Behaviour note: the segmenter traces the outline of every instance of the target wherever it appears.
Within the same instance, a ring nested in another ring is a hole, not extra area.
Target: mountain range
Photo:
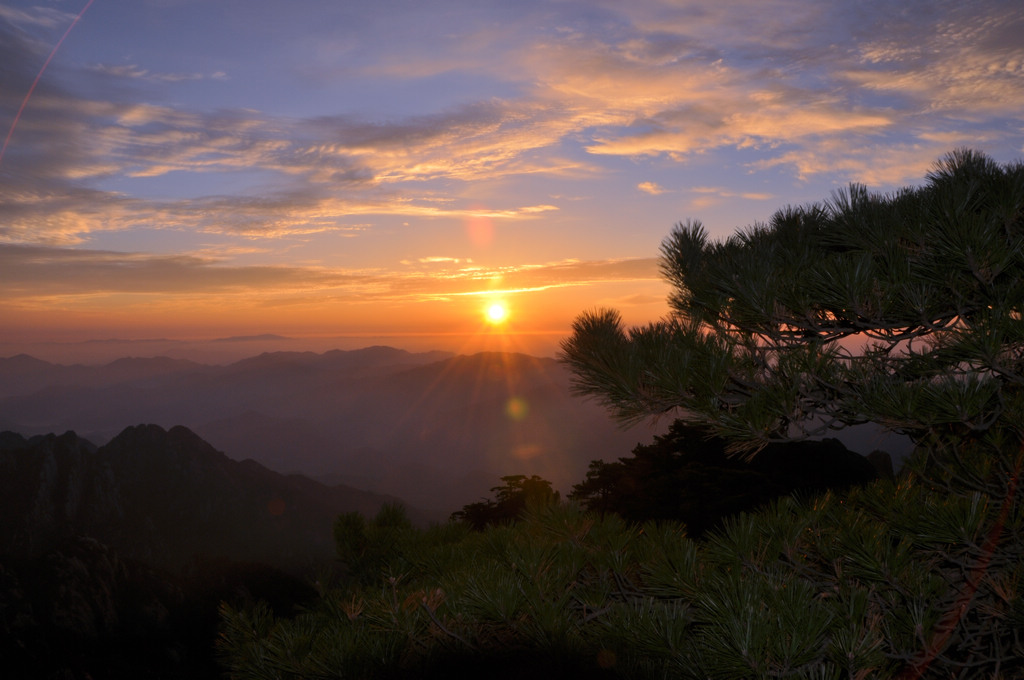
[[[381,346],[349,351],[266,353],[223,366],[164,357],[119,359],[102,365],[60,365],[21,355],[0,359],[0,428],[29,436],[71,430],[98,445],[109,441],[130,424],[154,423],[166,428],[183,425],[233,460],[252,460],[280,473],[299,473],[330,484],[340,484],[398,497],[437,520],[482,496],[504,474],[538,474],[564,490],[582,478],[591,459],[616,459],[656,432],[652,425],[622,431],[600,406],[571,396],[569,372],[555,360],[510,353],[482,353],[468,356],[439,352],[413,353]]]
[[[253,461],[232,461],[185,427],[142,425],[128,427],[100,448],[72,432],[25,437],[12,432],[0,432],[0,675],[6,679],[75,678],[202,680],[222,677],[214,655],[220,602],[240,604],[260,598],[283,614],[316,596],[310,580],[315,574],[330,573],[336,554],[331,525],[340,513],[357,511],[370,515],[394,499],[340,486],[329,487],[300,476],[278,474]]]
[[[370,516],[395,499],[343,486],[327,486],[301,476],[276,473],[251,460],[233,461],[181,425],[168,430],[156,425],[130,426],[101,448],[71,432],[26,438],[8,431],[0,435],[0,554],[33,560],[76,536],[87,536],[113,549],[122,557],[177,571],[186,571],[199,562],[224,559],[262,563],[297,573],[312,565],[327,563],[335,556],[331,527],[338,514],[355,510]]]

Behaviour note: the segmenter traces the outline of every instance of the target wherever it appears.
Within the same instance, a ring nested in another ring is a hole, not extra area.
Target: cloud
[[[689,189],[690,193],[697,194],[697,198],[691,199],[690,204],[693,208],[704,209],[722,204],[725,200],[738,198],[746,200],[758,201],[773,200],[776,195],[765,192],[740,192],[723,187],[696,186]]]
[[[471,282],[468,290],[449,292],[453,295],[483,295],[495,292],[520,292],[546,290],[554,288],[581,286],[612,282],[661,280],[659,261],[655,258],[631,258],[592,261],[568,260],[548,263],[491,269],[480,269],[466,272],[462,280]],[[486,282],[488,286],[479,286],[480,282]]]
[[[107,84],[84,97],[74,90],[75,70],[42,83],[4,158],[5,181],[0,184],[0,241],[54,245],[84,243],[90,233],[143,227],[271,237],[344,229],[353,216],[372,215],[463,219],[480,213],[461,199],[460,188],[469,182],[499,183],[527,177],[580,178],[602,173],[612,157],[685,164],[698,157],[739,149],[747,153],[744,172],[784,171],[801,180],[826,175],[875,185],[917,180],[934,159],[954,145],[1001,144],[1024,107],[1024,20],[1016,8],[997,2],[957,6],[917,1],[895,16],[892,3],[870,2],[856,11],[843,3],[765,0],[710,4],[667,1],[637,3],[595,2],[582,14],[569,5],[530,2],[500,27],[476,13],[432,37],[428,53],[415,22],[440,20],[420,11],[400,29],[410,38],[386,58],[377,45],[366,63],[348,65],[353,47],[331,47],[325,34],[314,40],[327,82],[343,66],[349,75],[378,77],[386,88],[451,74],[483,76],[501,96],[462,97],[429,114],[400,116],[341,115],[278,116],[247,109],[211,111],[144,97],[133,82],[165,83],[225,77],[223,73],[161,73],[134,63],[88,67]],[[28,32],[67,25],[73,15],[37,8],[0,8],[0,115],[12,119],[46,48]],[[196,175],[232,181],[232,191],[157,198],[145,194],[146,181]],[[535,219],[558,209],[558,202],[508,199],[485,213],[495,220]],[[667,190],[649,180],[636,187],[652,196]],[[365,47],[354,27],[348,38]]]
[[[304,142],[309,126],[288,129],[251,112],[241,111],[198,114],[163,106],[76,101],[66,94],[50,115],[37,116],[22,142],[33,144],[35,149],[62,149],[63,155],[36,154],[21,166],[32,170],[0,186],[0,239],[11,242],[76,243],[93,231],[161,227],[270,237],[338,230],[354,233],[349,217],[360,215],[388,215],[467,218],[479,215],[502,220],[534,218],[558,208],[549,204],[494,206],[487,210],[454,205],[448,199],[438,200],[421,189],[408,193],[402,184],[442,177],[466,177],[481,173],[498,160],[480,158],[487,150],[472,151],[464,140],[456,161],[443,161],[444,148],[453,126],[444,122],[411,126],[332,125],[330,135],[344,140],[315,146]],[[242,194],[189,197],[183,200],[139,198],[84,187],[82,182],[109,177],[154,178],[177,172],[210,173],[253,172],[254,167],[268,179],[278,176],[280,188],[254,196]],[[78,110],[94,117],[92,123],[68,120],[61,111]],[[436,146],[414,158],[410,148],[419,138],[421,146]],[[537,171],[523,163],[512,162],[513,172]],[[103,158],[106,165],[83,162],[84,158]],[[438,154],[437,162],[428,162],[427,153]],[[312,127],[325,126],[324,121],[314,121]]]
[[[0,242],[69,245],[82,243],[89,233],[139,228],[158,229],[182,229],[192,231],[269,238],[331,232],[355,236],[367,229],[368,225],[351,225],[351,219],[358,216],[385,215],[432,219],[451,218],[462,220],[481,217],[507,221],[534,219],[558,208],[547,204],[484,208],[458,207],[431,202],[429,198],[356,190],[351,198],[339,197],[313,189],[274,192],[259,197],[242,195],[212,196],[188,200],[135,199],[111,192],[69,188],[62,192],[54,190],[44,193],[35,187],[0,186]]]
[[[321,296],[344,297],[355,301],[426,300],[478,295],[496,291],[523,292],[621,282],[661,279],[656,258],[589,261],[570,260],[530,265],[499,267],[473,266],[467,258],[427,257],[419,263],[432,265],[429,270],[401,271],[345,269],[309,266],[225,266],[220,255],[163,255],[0,243],[0,284],[5,292],[5,304],[16,307],[120,295],[160,295],[166,298],[201,296],[238,296],[248,299],[255,293],[272,300],[279,296],[314,299]]]
[[[14,26],[25,28],[34,27],[40,27],[49,29],[64,28],[75,19],[76,13],[62,12],[56,9],[36,5],[25,9],[20,9],[0,4],[0,18]]]
[[[723,187],[710,187],[699,186],[690,188],[691,192],[704,195],[712,195],[717,198],[741,198],[747,200],[771,200],[775,198],[774,194],[759,192],[739,192]]]
[[[883,142],[868,139],[854,140],[833,140],[822,143],[819,155],[814,155],[792,150],[766,160],[752,162],[751,167],[758,171],[787,166],[793,168],[799,178],[804,179],[828,173],[873,187],[892,188],[919,181],[936,160],[955,146],[976,145],[980,140],[965,133],[937,138],[925,137],[919,143],[891,140]],[[949,144],[957,139],[959,143]]]
[[[637,185],[638,190],[651,195],[659,195],[665,193],[668,191],[655,182],[647,182],[643,182]]]
[[[322,287],[356,283],[365,279],[366,275],[316,270],[312,268],[259,266],[237,267],[219,265],[216,258],[187,255],[159,255],[93,250],[0,244],[0,277],[7,302],[57,296],[69,298],[93,296],[103,294],[184,294],[251,293],[255,290],[300,289],[315,286]]]
[[[648,294],[636,294],[616,298],[612,301],[612,306],[617,308],[622,307],[631,307],[653,305],[664,306],[666,301],[665,296],[652,295]]]
[[[160,227],[272,237],[345,228],[346,217],[371,214],[455,218],[482,215],[496,219],[529,219],[558,208],[549,204],[494,206],[488,211],[439,202],[422,189],[422,183],[439,179],[466,181],[542,173],[572,175],[584,165],[560,156],[529,155],[556,142],[563,131],[555,115],[533,115],[521,105],[495,101],[455,109],[444,113],[390,122],[368,122],[351,118],[279,119],[248,110],[201,112],[168,105],[81,98],[54,85],[34,97],[32,118],[18,129],[4,166],[19,168],[12,182],[0,185],[0,240],[44,244],[78,244],[91,232]],[[274,189],[257,197],[246,194],[193,196],[158,200],[90,187],[109,178],[148,179],[167,177],[173,173],[226,174],[256,172]],[[11,58],[15,66],[0,73],[0,92],[11,91],[2,81],[27,80],[23,59]],[[146,71],[125,69],[121,75],[146,77]],[[14,111],[18,102],[8,97],[4,107]]]
[[[1024,104],[1024,48],[1018,39],[1023,19],[1017,10],[1000,3],[980,3],[959,7],[917,3],[892,21],[892,3],[871,3],[857,14],[842,5],[784,1],[723,4],[637,3],[622,11],[632,23],[622,34],[600,35],[573,33],[568,41],[542,45],[530,55],[547,94],[569,108],[599,110],[585,148],[592,154],[635,157],[664,156],[684,163],[693,156],[722,150],[753,148],[768,158],[750,168],[784,167],[800,155],[801,178],[839,168],[852,139],[883,152],[895,137],[924,140],[942,133],[950,114],[964,121],[992,121],[992,116],[1016,116]],[[864,167],[857,163],[848,165],[851,173]],[[848,179],[862,181],[867,177],[851,174]],[[879,96],[864,96],[873,89]]]
[[[990,116],[1017,116],[1024,106],[1024,46],[1019,38],[1024,28],[1024,17],[1017,8],[1008,4],[990,3],[980,12],[973,5],[950,5],[944,14],[926,13],[902,25],[898,34],[886,32],[860,45],[859,63],[840,74],[859,87],[891,94],[913,101],[923,112],[953,114],[965,120],[977,120]]]
[[[560,112],[541,102],[490,100],[459,107],[428,116],[419,116],[397,121],[369,123],[346,116],[323,117],[312,120],[305,126],[320,143],[305,150],[305,156],[311,160],[338,157],[357,158],[371,168],[375,181],[390,184],[443,178],[466,181],[532,174],[564,175],[585,170],[584,164],[557,154],[548,154],[575,125]]]
[[[443,256],[431,256],[419,258],[415,261],[421,264],[460,264],[464,262],[468,263],[472,263],[472,259],[470,258],[447,257]]]
[[[223,80],[227,78],[227,74],[221,70],[207,74],[201,73],[154,73],[135,64],[114,65],[110,64],[95,64],[89,67],[90,71],[101,75],[125,79],[172,83],[186,81],[217,80]]]

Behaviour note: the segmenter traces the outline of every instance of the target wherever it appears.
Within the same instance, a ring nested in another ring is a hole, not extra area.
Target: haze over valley
[[[622,430],[601,407],[570,395],[568,372],[554,359],[509,353],[481,353],[467,356],[441,352],[413,353],[383,346],[347,351],[266,353],[221,366],[165,357],[124,358],[100,365],[56,365],[24,354],[0,360],[0,428],[27,436],[72,430],[95,445],[103,445],[128,426],[149,423],[168,428],[183,425],[234,460],[251,459],[281,473],[298,472],[318,480],[396,496],[438,520],[482,495],[504,474],[538,474],[564,490],[582,478],[590,460],[623,456],[668,423]]]

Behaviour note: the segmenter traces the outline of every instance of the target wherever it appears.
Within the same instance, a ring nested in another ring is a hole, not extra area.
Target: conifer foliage
[[[879,196],[856,184],[823,203],[781,209],[765,224],[754,224],[723,242],[712,242],[701,222],[680,223],[662,245],[662,270],[674,288],[669,300],[674,315],[663,321],[627,331],[613,309],[585,313],[574,322],[574,334],[563,343],[562,359],[575,373],[578,392],[598,398],[627,422],[670,411],[689,423],[705,426],[750,452],[768,442],[820,435],[832,428],[873,421],[921,440],[933,435],[971,437],[987,432],[1021,441],[1024,401],[1024,164],[999,165],[981,153],[960,149],[939,161],[921,186]]]
[[[631,525],[613,515],[595,517],[570,504],[551,504],[529,511],[522,521],[474,532],[457,523],[418,532],[394,565],[385,565],[372,582],[325,587],[319,604],[294,619],[275,618],[267,607],[223,610],[222,653],[233,678],[329,678],[442,677],[469,668],[497,673],[512,655],[552,670],[546,677],[695,678],[778,678],[1021,677],[1024,672],[1024,514],[1015,495],[995,497],[979,492],[949,493],[915,477],[896,482],[880,481],[842,496],[827,494],[806,505],[786,497],[763,511],[730,518],[722,530],[697,543],[675,523]]]

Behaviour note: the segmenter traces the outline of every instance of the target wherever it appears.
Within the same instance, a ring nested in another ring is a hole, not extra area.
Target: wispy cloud
[[[6,5],[0,5],[0,18],[15,26],[22,27],[35,27],[54,28],[67,26],[75,17],[75,13],[63,12],[54,8],[37,5],[22,9],[17,8]]]
[[[444,286],[433,292],[424,292],[425,297],[477,296],[534,292],[562,288],[628,282],[661,280],[658,262],[655,258],[633,258],[617,260],[583,261],[575,260],[494,268],[467,268],[447,273]],[[424,281],[419,281],[425,291],[433,286]]]
[[[757,170],[784,167],[792,168],[800,179],[805,179],[828,173],[840,173],[870,186],[898,186],[913,178],[920,178],[934,163],[939,154],[957,146],[975,146],[981,139],[963,133],[946,139],[946,143],[938,142],[930,138],[917,143],[893,142],[883,147],[876,146],[868,139],[855,140],[861,143],[853,143],[849,140],[830,140],[822,142],[819,154],[814,155],[792,150],[765,160],[752,162],[751,166]]]
[[[690,200],[690,204],[693,208],[702,209],[718,205],[730,199],[739,198],[752,201],[766,201],[775,198],[774,194],[763,192],[739,192],[723,187],[715,187],[699,186],[688,189],[690,193],[696,194],[696,197]]]
[[[431,256],[427,257],[419,258],[415,261],[421,264],[451,264],[472,263],[472,259],[470,258],[447,257],[443,256]],[[412,264],[408,261],[403,261],[403,264]]]
[[[32,246],[0,244],[0,276],[8,303],[34,298],[59,296],[69,298],[94,296],[100,294],[139,294],[143,293],[186,294],[249,293],[258,289],[298,289],[353,284],[366,280],[366,274],[320,271],[308,268],[259,266],[241,267],[223,266],[216,258],[191,255],[160,255]]]
[[[486,210],[434,200],[417,184],[438,179],[466,181],[539,173],[570,174],[582,165],[564,158],[531,158],[528,152],[554,143],[560,133],[549,129],[551,121],[524,114],[521,108],[495,102],[397,123],[373,123],[341,118],[292,121],[267,117],[252,111],[197,112],[169,106],[80,99],[67,92],[53,90],[36,98],[31,128],[19,130],[19,149],[32,148],[36,154],[17,159],[25,171],[18,180],[0,187],[0,238],[10,242],[75,243],[91,232],[147,227],[182,228],[266,236],[309,233],[340,228],[350,216],[375,215],[464,218],[482,216],[500,220],[530,218],[558,209],[550,204],[494,206]],[[152,179],[178,173],[241,173],[255,170],[278,181],[279,188],[256,197],[245,194],[194,196],[181,200],[152,200],[88,187],[90,183],[114,177]],[[63,150],[51,155],[37,153],[41,149]]]
[[[598,174],[611,156],[681,164],[721,151],[747,150],[746,172],[785,171],[802,180],[820,176],[888,185],[917,179],[936,157],[953,146],[984,140],[996,145],[1024,106],[1024,18],[1015,7],[999,3],[935,8],[925,1],[893,17],[893,4],[871,3],[856,12],[843,5],[781,0],[729,3],[665,2],[595,3],[585,17],[567,15],[568,8],[528,3],[509,26],[480,21],[442,35],[428,54],[415,42],[363,64],[346,66],[350,50],[318,43],[321,57],[328,48],[339,50],[324,66],[324,79],[339,68],[395,84],[456,72],[483,76],[504,86],[505,95],[469,98],[428,114],[375,117],[346,113],[287,117],[249,109],[209,110],[143,97],[132,82],[168,83],[225,78],[223,73],[163,72],[138,63],[92,65],[88,70],[119,82],[85,97],[51,80],[33,99],[32,118],[18,129],[5,164],[19,169],[0,185],[0,239],[12,243],[83,244],[91,233],[145,227],[270,237],[344,230],[353,217],[371,215],[463,219],[478,215],[500,220],[538,219],[560,209],[560,201],[505,199],[483,211],[471,208],[456,188],[471,182],[497,183],[527,177],[576,178]],[[22,9],[1,6],[0,111],[16,111],[40,49],[25,29],[66,25],[72,15],[40,8]],[[122,189],[132,183],[183,176],[259,177],[235,181],[234,190],[160,199]],[[717,198],[768,199],[769,194],[720,191]],[[653,196],[668,190],[651,179],[633,186]],[[972,128],[999,116],[1007,120],[976,133]]]
[[[90,71],[106,76],[128,79],[170,83],[186,81],[217,80],[223,80],[227,78],[227,74],[221,70],[207,74],[201,73],[156,73],[135,64],[124,64],[120,65],[106,64],[95,64],[89,67]]]
[[[947,113],[973,121],[992,115],[1017,115],[1024,107],[1024,43],[1019,39],[1024,28],[1024,18],[1019,7],[1004,3],[986,6],[987,12],[978,12],[970,5],[949,6],[942,16],[930,18],[926,12],[923,21],[903,22],[898,33],[885,33],[861,45],[859,63],[842,74],[858,86],[913,100],[924,113]]]
[[[571,261],[500,267],[479,267],[459,257],[424,257],[420,263],[434,265],[430,270],[384,271],[302,266],[227,266],[217,254],[160,255],[39,246],[0,244],[0,281],[8,305],[88,298],[110,295],[219,296],[249,296],[256,290],[267,296],[281,295],[315,297],[327,294],[361,300],[431,300],[504,291],[526,292],[615,282],[656,280],[661,278],[655,258],[593,261]]]
[[[876,180],[883,175],[868,157],[891,150],[894,137],[901,136],[903,146],[920,146],[932,160],[950,147],[932,140],[943,133],[949,118],[978,122],[992,116],[1013,116],[1024,107],[1024,48],[1018,38],[1024,19],[1016,9],[1000,3],[958,7],[953,13],[922,2],[893,20],[893,3],[875,3],[854,17],[841,6],[782,0],[682,7],[677,3],[639,3],[624,10],[634,22],[624,38],[576,34],[568,42],[542,45],[530,55],[550,96],[579,109],[599,110],[587,150],[595,155],[666,156],[685,163],[689,157],[722,149],[758,148],[767,158],[750,165],[754,170],[796,164],[801,176],[841,172],[850,181]],[[885,173],[885,180],[900,182],[918,178],[929,164],[914,153],[914,163],[897,163],[900,172]],[[829,26],[840,26],[865,40],[843,43]],[[864,158],[849,163],[850,139],[864,152]],[[865,88],[885,96],[865,98]]]

